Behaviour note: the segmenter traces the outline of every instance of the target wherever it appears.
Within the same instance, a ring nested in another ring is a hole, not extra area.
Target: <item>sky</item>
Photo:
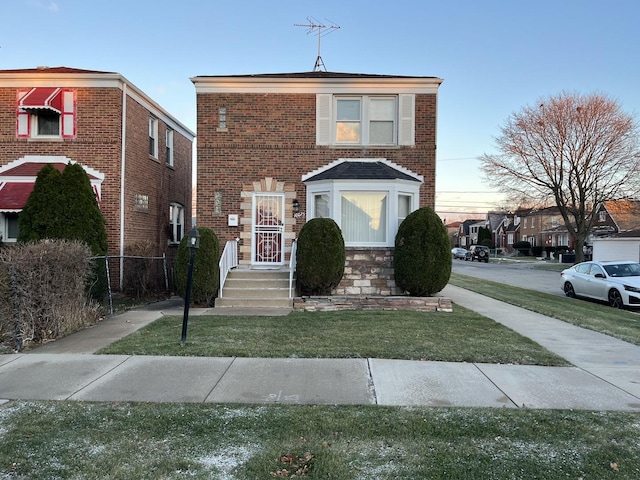
[[[495,140],[510,115],[542,98],[565,92],[604,94],[619,103],[623,111],[637,117],[640,110],[640,0],[537,0],[459,0],[455,1],[407,0],[384,1],[358,0],[233,0],[0,0],[0,69],[34,68],[38,66],[60,66],[120,73],[195,133],[196,129],[195,90],[191,76],[303,72],[312,71],[318,54],[318,31],[295,25],[319,24],[341,28],[323,30],[320,55],[327,70],[337,72],[440,77],[445,80],[439,89],[437,147],[436,211],[447,222],[469,218],[483,218],[486,211],[504,206],[504,196],[484,184],[478,156],[496,153]]]

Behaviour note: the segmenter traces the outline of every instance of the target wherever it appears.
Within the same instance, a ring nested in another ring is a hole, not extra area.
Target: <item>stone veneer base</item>
[[[433,311],[452,312],[452,303],[451,299],[440,297],[420,297],[398,296],[369,296],[356,295],[352,296],[339,296],[317,297],[313,296],[297,297],[293,299],[293,310],[298,311],[326,311],[349,310],[400,310],[423,311]]]

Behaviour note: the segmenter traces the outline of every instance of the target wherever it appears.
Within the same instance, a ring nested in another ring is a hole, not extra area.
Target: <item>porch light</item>
[[[198,249],[200,245],[200,235],[196,228],[194,228],[188,232],[188,236],[189,244],[190,248],[194,249]]]
[[[296,213],[298,213],[300,210],[300,204],[298,200],[296,199],[294,199],[292,203],[293,212]]]

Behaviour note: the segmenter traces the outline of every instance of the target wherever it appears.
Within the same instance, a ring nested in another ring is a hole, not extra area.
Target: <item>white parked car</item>
[[[460,259],[464,260],[466,259],[468,255],[468,251],[466,249],[457,247],[451,250],[452,255],[454,259]]]
[[[584,297],[604,301],[614,308],[633,307],[640,307],[640,264],[633,261],[590,261],[577,264],[561,272],[561,287],[567,297]]]

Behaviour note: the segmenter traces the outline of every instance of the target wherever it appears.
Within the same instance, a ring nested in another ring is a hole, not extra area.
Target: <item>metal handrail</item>
[[[290,259],[289,266],[289,298],[293,298],[293,283],[294,275],[296,267],[296,262],[297,244],[296,240],[293,240],[291,247]]]
[[[226,242],[223,252],[220,258],[219,264],[220,280],[218,297],[222,299],[223,293],[223,287],[229,271],[238,266],[238,240],[232,240]]]

